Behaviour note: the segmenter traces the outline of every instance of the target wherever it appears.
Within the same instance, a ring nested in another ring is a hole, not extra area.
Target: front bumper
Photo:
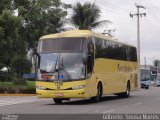
[[[157,86],[160,86],[160,80],[157,80],[156,83]]]
[[[36,89],[37,96],[40,98],[86,98],[87,97],[86,94],[85,89],[71,90],[40,90]]]

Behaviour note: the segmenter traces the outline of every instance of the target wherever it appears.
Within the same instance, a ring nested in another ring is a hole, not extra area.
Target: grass
[[[35,87],[35,81],[26,81],[27,83],[27,85],[15,85],[14,82],[0,82],[0,87],[5,86],[9,86],[7,87],[12,86],[18,86],[16,87],[22,86],[31,87]]]
[[[13,86],[15,84],[12,82],[0,82],[0,86]]]
[[[35,81],[27,81],[27,85],[31,87],[35,87]]]

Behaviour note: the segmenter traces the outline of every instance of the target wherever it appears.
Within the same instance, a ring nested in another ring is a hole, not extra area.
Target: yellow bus
[[[107,36],[101,34],[95,33],[89,30],[73,30],[60,33],[47,35],[41,37],[39,41],[37,51],[38,59],[37,72],[36,91],[38,98],[53,98],[54,102],[58,104],[62,103],[63,100],[68,100],[71,98],[90,98],[94,102],[100,101],[101,97],[108,94],[113,94],[117,95],[121,97],[130,97],[130,91],[136,90],[137,84],[137,55],[136,48],[132,46],[122,43]]]

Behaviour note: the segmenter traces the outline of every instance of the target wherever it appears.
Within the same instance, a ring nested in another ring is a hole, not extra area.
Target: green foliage
[[[5,8],[6,9],[11,10],[12,6],[11,5],[12,0],[0,0],[0,16]]]
[[[5,53],[1,50],[3,50],[3,45],[5,44],[4,37],[4,32],[2,27],[0,27],[0,56],[4,56],[2,55]],[[0,68],[1,70],[4,66],[5,68],[5,66],[2,59],[0,59]],[[1,57],[1,58],[2,58],[3,57]]]
[[[87,2],[82,5],[81,3],[77,2],[77,3],[73,8],[73,15],[71,19],[71,23],[76,27],[79,29],[90,29],[98,27],[107,23],[111,23],[112,22],[107,20],[99,21],[97,20],[100,18],[100,14],[101,12],[99,8],[99,7],[94,4],[89,3]]]
[[[0,72],[0,82],[7,81],[11,81],[12,79],[12,75],[7,72]]]
[[[28,73],[30,70],[31,65],[30,64],[26,59],[25,57],[27,52],[30,48],[36,48],[38,39],[43,35],[58,32],[58,29],[62,27],[63,23],[62,21],[67,14],[68,13],[61,8],[65,7],[66,9],[70,7],[69,5],[63,3],[62,4],[60,0],[0,0],[0,69],[4,68],[2,67],[7,67],[8,71],[8,74],[15,76],[18,78],[22,77],[23,73]],[[0,80],[7,80],[10,78],[5,78],[6,76],[5,77],[0,75]]]
[[[21,81],[25,80],[26,84],[15,84],[15,82],[14,81],[10,82],[0,82],[0,87],[5,86],[12,86],[17,87],[22,86],[31,87],[35,88],[35,81],[29,81],[24,79]],[[17,79],[16,78],[16,80],[17,80]],[[19,80],[20,80],[20,79],[19,78]]]
[[[5,86],[13,86],[13,82],[0,82],[0,87]]]
[[[16,78],[14,81],[14,84],[17,85],[27,85],[27,84],[26,80],[21,78],[20,80],[20,78]]]
[[[12,72],[16,73],[17,75],[16,76],[21,78],[24,73],[29,73],[31,69],[31,65],[30,61],[28,61],[25,57],[21,56],[14,56],[11,62],[11,68]]]
[[[48,34],[58,32],[58,29],[62,27],[63,23],[62,24],[62,20],[67,14],[67,12],[62,10],[60,0],[32,0],[34,1],[25,0],[22,2],[18,0],[15,0],[15,4],[18,9],[18,15],[23,17],[23,27],[21,28],[23,40],[24,40],[28,43],[27,46],[28,49],[33,48],[35,48],[37,44],[37,42],[41,35]]]
[[[0,64],[1,68],[5,66],[5,67],[9,68],[10,66],[11,61],[14,56],[18,53],[23,55],[25,53],[24,42],[24,41],[20,39],[19,30],[19,29],[21,26],[21,17],[17,17],[13,15],[12,14],[9,10],[4,10],[1,16],[0,17],[0,57],[1,55]]]
[[[31,87],[35,87],[35,81],[31,81],[27,80],[27,85]]]
[[[32,87],[27,87],[25,88],[21,88],[19,89],[20,93],[29,94],[35,94],[36,93],[36,89]]]
[[[13,86],[4,86],[0,87],[0,94],[8,93],[6,94],[10,93],[9,94],[17,93],[30,94],[35,94],[36,93],[36,89],[34,87],[22,86],[17,87]]]
[[[25,85],[24,83],[23,85],[20,79],[15,81],[18,81],[18,85],[17,82],[15,85],[15,82],[0,82],[0,94],[3,93],[22,93],[31,94],[35,94],[35,82],[31,81],[25,81]],[[24,82],[24,78],[22,81]]]

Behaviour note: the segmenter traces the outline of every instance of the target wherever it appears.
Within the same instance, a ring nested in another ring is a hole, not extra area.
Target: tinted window
[[[137,61],[136,47],[135,49],[135,47],[131,47],[123,44],[112,41],[100,39],[95,38],[95,40],[96,54],[95,58],[103,58],[114,59],[118,60],[133,61]]]
[[[45,52],[50,51],[50,52],[54,51],[67,50],[82,50],[84,46],[83,43],[84,45],[84,40],[81,38],[57,38],[55,39],[50,39],[40,40],[38,48],[39,48],[39,52]]]
[[[102,57],[102,40],[98,39],[95,39],[95,48],[96,50],[95,57],[98,58]]]
[[[130,47],[130,51],[131,61],[135,61],[136,63],[137,59],[137,52],[135,47]]]
[[[88,77],[92,74],[94,63],[94,42],[92,38],[89,38],[87,41],[88,54],[88,58],[87,69]]]

